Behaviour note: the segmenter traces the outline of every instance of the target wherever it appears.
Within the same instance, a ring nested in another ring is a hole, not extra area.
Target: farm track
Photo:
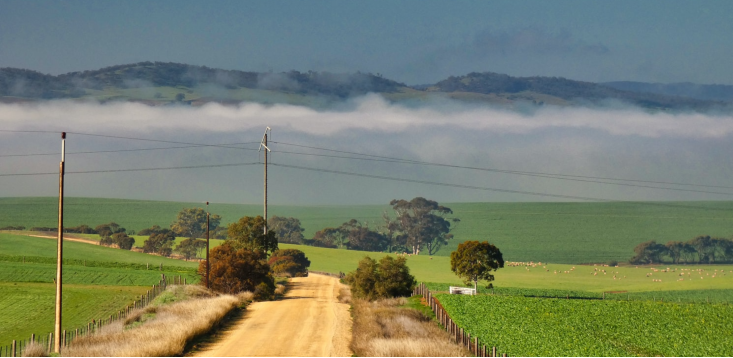
[[[225,332],[219,341],[194,354],[200,357],[269,356],[308,357],[351,356],[352,353],[348,347],[351,339],[351,320],[347,304],[338,303],[340,284],[336,278],[322,275],[310,274],[308,278],[292,278],[289,283],[289,290],[283,299],[277,301],[257,302],[248,306],[245,315],[233,326]]]

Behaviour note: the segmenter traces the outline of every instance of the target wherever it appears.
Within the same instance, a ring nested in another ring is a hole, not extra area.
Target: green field
[[[189,282],[198,282],[195,272],[197,264],[134,252],[75,242],[64,242],[64,253],[63,287],[64,293],[63,320],[65,328],[76,329],[94,319],[104,318],[130,304],[143,293],[159,282],[161,273],[169,276],[180,275],[187,278]],[[55,290],[54,280],[56,275],[56,240],[0,233],[0,307],[3,313],[0,318],[0,346],[7,345],[14,339],[28,339],[32,333],[45,334],[53,330]],[[162,262],[164,271],[158,270]]]
[[[197,267],[199,263],[193,262],[189,262],[135,252],[77,242],[64,241],[64,259],[114,262],[158,266],[162,263],[164,267],[171,266],[189,267],[193,269]],[[34,256],[56,258],[56,240],[0,233],[0,255],[25,256]]]
[[[485,344],[498,347],[500,352],[513,356],[731,356],[733,344],[733,311],[728,304],[697,304],[642,301],[582,300],[534,298],[511,296],[495,296],[487,295],[471,296],[439,294],[437,297],[457,324]]]
[[[461,222],[454,231],[455,238],[437,254],[446,257],[460,242],[468,240],[488,241],[497,245],[503,252],[505,260],[518,261],[537,261],[574,264],[585,263],[602,263],[614,260],[625,263],[633,254],[633,248],[639,243],[650,240],[665,242],[673,240],[687,241],[701,234],[724,237],[733,236],[733,202],[598,203],[443,203],[452,209]],[[113,199],[66,198],[65,222],[68,227],[84,224],[92,226],[113,221],[128,229],[138,231],[156,224],[167,228],[183,207],[202,207],[202,203],[161,202]],[[363,205],[359,206],[270,206],[268,212],[272,215],[296,217],[300,219],[305,229],[304,235],[309,238],[318,230],[330,226],[337,226],[352,218],[369,222],[371,227],[381,223],[382,212],[390,208],[386,205]],[[57,218],[57,198],[0,198],[0,227],[12,225],[55,227]],[[212,204],[209,210],[222,216],[222,224],[227,224],[247,215],[261,215],[262,207],[258,205]]]
[[[31,334],[45,335],[53,331],[55,308],[55,285],[51,283],[28,283],[0,282],[0,309],[3,313],[0,317],[0,347],[10,344],[13,339],[29,339]],[[93,319],[98,319],[106,317],[132,302],[150,288],[143,286],[111,286],[66,284],[64,288],[63,300],[64,304],[62,315],[65,329],[75,329],[85,325]]]

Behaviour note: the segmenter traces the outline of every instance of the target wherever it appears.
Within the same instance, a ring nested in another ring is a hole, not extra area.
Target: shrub
[[[310,262],[302,251],[295,249],[284,249],[280,250],[276,250],[268,262],[273,273],[279,276],[300,277],[307,276],[308,268],[310,266]]]
[[[25,230],[25,226],[8,226],[0,228],[0,230],[9,230],[20,231]]]
[[[261,251],[252,251],[244,249],[236,249],[228,242],[226,242],[210,251],[210,257],[211,264],[210,275],[210,288],[216,291],[231,294],[235,294],[244,291],[255,291],[256,287],[262,283],[274,289],[274,281],[270,272],[270,268],[266,261],[266,253]],[[202,261],[199,266],[198,272],[205,280],[206,270],[206,261]]]
[[[273,286],[269,285],[265,282],[262,282],[256,286],[254,293],[254,300],[259,301],[264,301],[272,299],[274,295],[275,290]]]
[[[352,294],[356,297],[370,300],[380,298],[387,298],[403,296],[408,296],[413,289],[416,283],[415,278],[409,272],[409,268],[406,264],[406,258],[402,257],[395,259],[387,255],[378,262],[367,256],[359,262],[357,270],[349,273],[344,279],[351,287]]]

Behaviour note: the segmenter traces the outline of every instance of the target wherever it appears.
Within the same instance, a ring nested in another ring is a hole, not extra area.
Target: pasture
[[[730,356],[733,340],[733,311],[728,304],[698,304],[643,301],[577,300],[484,295],[472,296],[440,294],[436,296],[457,324],[489,346],[495,346],[512,356]]]
[[[596,203],[441,203],[451,208],[461,221],[453,232],[456,238],[438,252],[438,256],[448,256],[460,242],[468,240],[490,241],[502,250],[505,260],[518,261],[537,261],[572,264],[589,263],[604,263],[613,260],[625,263],[633,254],[633,248],[641,242],[652,240],[663,243],[671,240],[686,241],[703,234],[724,237],[733,236],[733,202],[727,201],[710,202],[628,202]],[[92,226],[113,221],[128,229],[137,231],[155,225],[167,227],[175,220],[177,212],[186,207],[203,207],[203,203],[165,202],[115,199],[66,198],[65,222],[68,227],[84,224]],[[388,205],[336,206],[286,206],[270,205],[269,214],[274,215],[299,218],[305,230],[304,235],[310,237],[321,228],[337,226],[350,219],[355,218],[374,227],[382,223],[381,213],[390,209]],[[12,225],[55,227],[57,218],[57,198],[0,198],[0,227]],[[261,205],[218,204],[212,203],[209,210],[222,216],[223,226],[244,216],[262,215]],[[143,242],[136,238],[137,246]]]

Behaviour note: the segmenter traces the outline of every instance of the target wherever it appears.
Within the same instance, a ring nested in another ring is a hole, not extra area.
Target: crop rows
[[[64,266],[63,275],[63,283],[69,284],[104,285],[137,286],[151,286],[160,280],[160,274],[164,273],[168,276],[182,275],[189,282],[197,282],[198,278],[194,271],[188,270],[184,272],[177,272],[150,270],[151,271],[110,268],[72,266]],[[56,264],[47,264],[4,262],[0,262],[0,282],[26,282],[53,283],[56,276]]]
[[[513,356],[704,356],[730,356],[733,351],[733,312],[729,304],[695,304],[643,301],[576,300],[483,295],[469,296],[440,294],[436,296],[457,324],[479,340],[493,346]]]

